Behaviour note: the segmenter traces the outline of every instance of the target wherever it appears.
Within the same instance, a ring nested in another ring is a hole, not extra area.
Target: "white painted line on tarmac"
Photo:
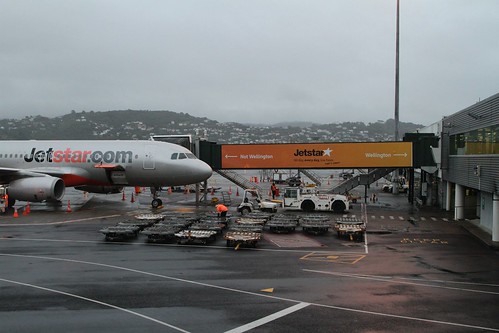
[[[124,267],[93,262],[43,256],[25,255],[0,253],[0,256],[30,258],[69,262],[98,266],[133,272],[140,274],[158,277],[170,280],[218,289],[232,292],[278,300],[293,302],[299,304],[304,303],[303,301],[248,291],[200,282],[178,278]],[[325,308],[357,313],[366,314],[384,317],[431,323],[464,328],[469,328],[485,330],[499,332],[499,328],[484,327],[465,324],[442,321],[423,318],[404,316],[378,312],[357,309],[310,302],[309,305]],[[331,274],[331,272],[324,272],[304,269],[303,271],[314,272],[326,274]],[[380,278],[380,281],[388,281],[386,279]],[[354,277],[356,276],[352,274],[348,274]],[[358,277],[362,277],[362,275],[357,275]],[[364,278],[368,278],[367,274]]]
[[[121,311],[143,318],[154,322],[159,324],[176,330],[180,332],[188,333],[190,332],[156,319],[118,306],[103,302],[97,300],[74,294],[58,290],[27,283],[0,278],[0,282],[1,281],[8,283],[20,285],[28,287],[42,290],[67,296],[98,304]]]
[[[439,280],[430,280],[399,278],[394,278],[390,276],[378,276],[358,274],[349,273],[345,273],[325,271],[315,270],[303,269],[304,271],[317,273],[331,275],[361,279],[371,280],[385,282],[418,286],[441,289],[444,289],[482,294],[499,295],[499,292],[495,292],[479,290],[464,288],[460,288],[441,285],[430,284],[430,282],[444,284],[444,283],[451,284],[459,284],[459,282]],[[490,286],[499,287],[499,285],[492,285],[472,283],[467,283],[468,285],[483,286]]]
[[[226,333],[241,333],[246,332],[252,329],[265,324],[302,309],[310,305],[310,303],[302,302],[288,308],[275,313],[252,322],[233,329],[225,332]]]
[[[19,223],[14,224],[10,223],[4,223],[0,224],[0,227],[9,226],[24,226],[22,227],[31,226],[37,226],[52,225],[56,225],[72,223],[100,219],[118,217],[123,215],[120,214],[116,214],[112,215],[102,216],[93,217],[78,219],[68,220],[55,222],[39,223],[30,223],[22,224],[20,220]]]

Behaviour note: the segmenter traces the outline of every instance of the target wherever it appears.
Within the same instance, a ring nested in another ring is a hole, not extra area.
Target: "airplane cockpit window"
[[[186,159],[187,157],[185,153],[179,153],[179,157],[177,158],[182,159]]]
[[[186,153],[187,157],[190,159],[196,159],[197,158],[194,154],[190,153]]]
[[[178,156],[178,153],[174,153],[171,155],[171,159],[173,160],[176,160]]]

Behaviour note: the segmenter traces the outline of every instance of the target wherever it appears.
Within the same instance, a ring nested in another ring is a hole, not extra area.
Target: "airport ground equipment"
[[[5,213],[6,209],[8,206],[8,202],[5,202],[8,200],[7,193],[7,187],[3,186],[0,185],[0,211],[1,213]]]
[[[337,186],[330,190],[330,193],[342,193],[340,194],[346,193],[350,191],[356,187],[360,185],[364,185],[366,186],[371,184],[386,176],[391,172],[395,170],[394,168],[377,168],[371,170],[366,174],[359,174],[350,178],[347,177],[347,180],[341,183]]]
[[[311,234],[318,235],[327,233],[329,229],[332,225],[332,223],[328,217],[324,215],[307,215],[300,218],[300,226],[302,227],[302,231],[306,233]]]
[[[334,228],[337,232],[338,238],[346,238],[350,240],[363,241],[366,230],[366,225],[364,221],[356,218],[339,218],[341,219],[336,219],[335,223]]]
[[[174,234],[177,239],[177,244],[188,244],[199,243],[205,245],[210,242],[215,240],[217,232],[208,230],[193,230],[187,229],[189,230],[183,230]]]
[[[348,211],[350,207],[350,204],[347,197],[343,195],[326,193],[320,193],[317,187],[286,187],[284,193],[283,208],[289,210],[301,210],[306,212],[321,211],[332,211],[336,213],[343,213]]]
[[[158,224],[146,229],[141,233],[148,237],[147,241],[153,243],[159,243],[170,242],[176,240],[175,234],[183,230],[183,227],[177,224]]]
[[[219,169],[215,171],[223,177],[229,180],[235,184],[243,189],[256,189],[263,193],[264,189],[254,182],[252,182],[248,179],[244,177],[236,172],[232,170],[227,170]]]
[[[276,215],[271,220],[266,223],[266,227],[273,233],[289,233],[295,231],[299,221],[298,217],[294,216],[284,215]]]
[[[135,225],[120,225],[116,226],[112,226],[101,229],[100,232],[104,234],[107,241],[120,241],[132,239],[137,238],[140,231],[140,227]]]
[[[258,242],[261,238],[261,232],[241,231],[229,231],[225,233],[224,238],[226,242],[227,247],[235,247],[237,250],[241,246],[245,246],[256,247]]]
[[[277,212],[277,208],[280,207],[280,204],[276,202],[265,200],[263,200],[258,189],[254,188],[250,189],[245,189],[243,195],[242,201],[238,207],[237,206],[237,211],[243,215],[248,214],[255,211],[270,212],[274,213]]]
[[[171,212],[166,214],[162,220],[155,224],[143,230],[142,233],[148,237],[148,242],[170,242],[176,240],[175,234],[183,230],[187,229],[194,223],[199,222],[199,217],[195,215],[188,213],[188,214]]]

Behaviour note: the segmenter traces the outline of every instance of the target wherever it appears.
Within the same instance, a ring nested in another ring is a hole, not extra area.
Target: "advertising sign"
[[[222,169],[292,169],[301,168],[305,169],[322,168],[351,168],[412,167],[412,142],[383,142],[367,143],[313,143],[289,144],[221,145]]]

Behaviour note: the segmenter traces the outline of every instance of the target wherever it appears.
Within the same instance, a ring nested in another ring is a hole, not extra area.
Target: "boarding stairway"
[[[305,175],[306,176],[316,184],[316,186],[321,186],[322,181],[320,176],[310,170],[306,169],[299,169],[299,172]]]
[[[227,170],[222,170],[220,169],[215,171],[223,177],[227,179],[243,189],[257,189],[261,195],[266,191],[260,186],[256,183],[250,181],[236,172],[235,171]]]
[[[392,168],[379,168],[370,170],[367,174],[359,174],[350,179],[347,180],[341,183],[329,191],[331,193],[344,194],[356,187],[360,185],[368,185],[373,183],[384,177],[396,169]]]

